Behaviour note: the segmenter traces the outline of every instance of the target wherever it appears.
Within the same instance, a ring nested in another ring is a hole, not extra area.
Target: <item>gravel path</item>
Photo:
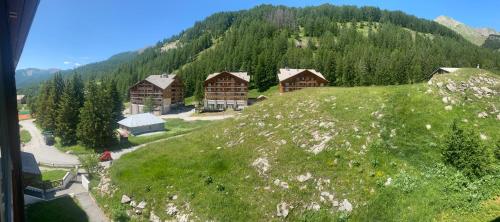
[[[69,167],[81,164],[76,156],[64,153],[59,150],[53,146],[49,146],[45,144],[43,137],[40,131],[33,122],[33,119],[32,119],[19,122],[23,129],[27,130],[31,135],[32,138],[31,141],[22,147],[22,151],[32,153],[39,164],[56,166],[63,167]]]
[[[143,147],[151,144],[160,142],[176,138],[184,136],[189,134],[191,133],[185,133],[187,134],[183,134],[166,138],[162,139],[161,139],[147,143],[138,145],[133,147],[123,149],[115,151],[111,151],[111,156],[113,160],[117,160],[118,159],[123,155],[134,151]],[[107,161],[103,162],[100,162],[101,166],[102,166],[105,168],[106,168],[110,167],[111,161]]]

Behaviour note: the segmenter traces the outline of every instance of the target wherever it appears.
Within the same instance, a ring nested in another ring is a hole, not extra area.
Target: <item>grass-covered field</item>
[[[51,181],[62,180],[65,175],[68,172],[64,170],[44,170],[46,171],[42,171],[42,181]]]
[[[492,220],[499,216],[500,177],[494,174],[472,181],[468,179],[457,170],[443,163],[441,153],[452,122],[457,119],[464,127],[473,128],[481,137],[481,143],[493,150],[500,138],[500,120],[496,120],[500,106],[499,94],[478,98],[471,89],[452,91],[445,86],[450,82],[477,81],[476,85],[500,92],[500,79],[482,70],[466,69],[458,73],[436,76],[431,83],[398,86],[342,88],[338,87],[307,89],[281,95],[275,94],[269,99],[246,109],[235,118],[215,123],[183,137],[152,144],[122,157],[114,162],[110,174],[117,191],[112,197],[99,198],[100,204],[109,206],[104,210],[111,214],[130,210],[130,206],[120,205],[120,197],[125,194],[138,201],[144,200],[148,202],[147,208],[164,220],[182,217],[203,221],[278,221],[277,208],[288,209],[287,221],[334,221],[348,219],[354,221],[430,221],[434,220],[483,221]],[[178,209],[174,216],[166,214],[168,203]],[[131,220],[146,220],[148,212],[141,216],[134,216]],[[496,159],[492,167],[498,171],[500,162]],[[482,111],[489,114],[483,118],[477,117]]]
[[[136,136],[129,136],[128,142],[116,145],[112,147],[107,147],[106,150],[114,150],[138,145],[166,138],[191,132],[191,131],[203,126],[207,125],[210,121],[185,121],[181,119],[167,119],[165,125],[165,131],[163,132],[150,135]],[[57,148],[64,152],[71,151],[75,154],[89,154],[94,152],[94,150],[85,147],[81,145],[67,146],[61,146],[60,144],[56,144]]]
[[[20,132],[20,137],[21,143],[24,143],[25,144],[31,141],[31,134],[26,130],[22,129]]]
[[[80,207],[75,200],[69,197],[63,197],[51,201],[45,202],[41,202],[33,204],[28,206],[26,212],[26,220],[29,222],[70,222],[85,222],[89,221],[89,220],[86,214]]]

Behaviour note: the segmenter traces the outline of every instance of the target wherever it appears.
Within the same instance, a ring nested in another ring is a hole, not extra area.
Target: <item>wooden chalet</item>
[[[293,90],[298,90],[303,88],[314,87],[322,87],[328,85],[328,80],[319,72],[313,69],[293,69],[285,68],[279,70],[278,76],[279,82],[279,89],[281,93],[295,91]]]
[[[149,96],[153,101],[154,105],[153,110],[153,114],[158,115],[166,114],[171,108],[184,104],[184,86],[182,81],[176,74],[163,74],[159,75],[151,75],[129,88],[130,102],[130,110],[131,114],[136,114],[143,113],[144,103]]]
[[[204,101],[204,109],[210,111],[217,111],[224,110],[228,108],[232,108],[236,110],[248,106],[248,86],[250,78],[246,72],[225,72],[209,74],[204,83],[204,90],[205,94]]]

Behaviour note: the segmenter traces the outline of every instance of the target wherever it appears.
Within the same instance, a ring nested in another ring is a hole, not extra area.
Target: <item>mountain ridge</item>
[[[479,46],[482,46],[486,40],[490,35],[499,35],[500,33],[494,29],[485,27],[477,28],[472,27],[464,23],[454,19],[451,17],[443,15],[440,15],[433,20],[455,31],[471,42]]]
[[[26,68],[24,69],[19,69],[15,71],[16,87],[18,88],[22,88],[33,84],[39,82],[44,81],[48,79],[54,74],[63,70],[56,68],[43,69],[35,68]]]

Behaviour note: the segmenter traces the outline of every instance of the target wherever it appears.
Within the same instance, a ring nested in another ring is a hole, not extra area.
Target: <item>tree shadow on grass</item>
[[[31,222],[44,222],[48,221],[53,222],[65,222],[69,221],[74,222],[85,222],[89,221],[89,219],[85,212],[80,207],[73,198],[66,196],[57,199],[45,202],[41,202],[30,205],[27,206],[26,215],[26,221]]]

